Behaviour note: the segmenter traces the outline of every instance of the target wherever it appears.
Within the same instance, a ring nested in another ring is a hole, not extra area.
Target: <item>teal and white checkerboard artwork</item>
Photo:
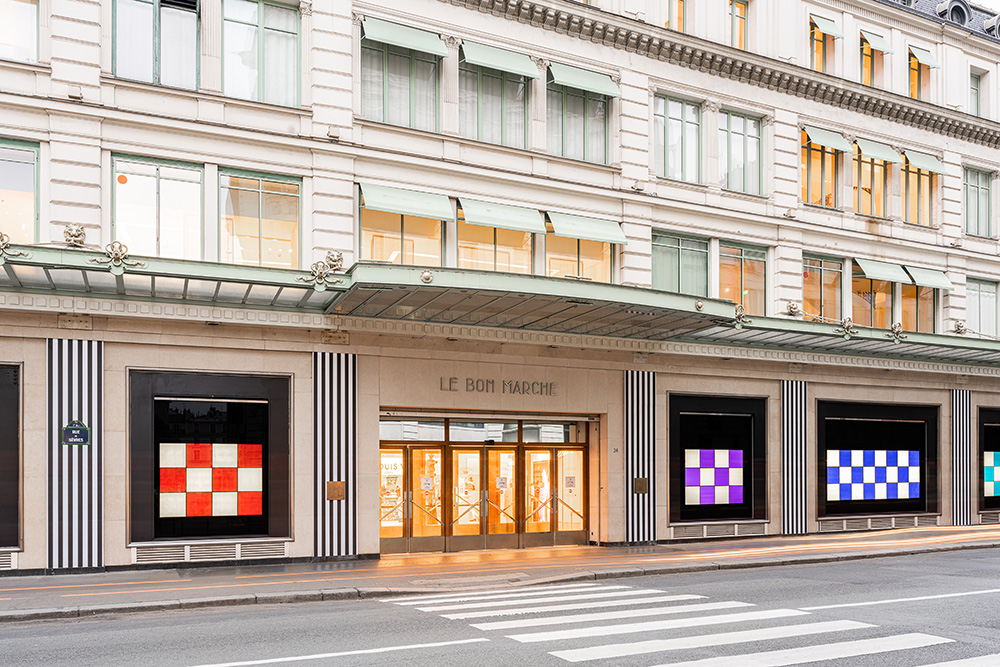
[[[993,497],[1000,496],[1000,485],[996,484],[1000,481],[1000,452],[984,452],[984,497]]]

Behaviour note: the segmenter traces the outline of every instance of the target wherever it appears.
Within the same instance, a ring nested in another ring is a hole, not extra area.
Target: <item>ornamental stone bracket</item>
[[[28,252],[16,250],[10,248],[10,237],[6,234],[0,231],[0,265],[4,264],[7,257],[24,257],[26,258],[30,256]]]
[[[903,333],[902,324],[900,323],[893,323],[890,331],[883,335],[887,338],[892,339],[894,344],[899,344],[903,340],[909,337]]]
[[[314,263],[310,267],[311,275],[307,276],[300,276],[295,279],[311,285],[315,291],[320,292],[326,291],[329,286],[343,284],[342,279],[332,277],[334,271],[343,271],[343,254],[338,251],[329,251],[326,255],[324,259]]]
[[[745,307],[741,304],[736,304],[735,309],[735,318],[731,323],[735,329],[741,329],[746,325],[752,324],[752,320],[747,317]]]
[[[124,274],[126,267],[146,267],[147,263],[142,261],[129,259],[127,246],[118,241],[114,241],[105,247],[106,258],[91,258],[90,261],[97,264],[105,265],[109,265],[109,269],[112,274],[118,276]]]
[[[855,327],[852,319],[848,317],[843,319],[840,326],[834,329],[834,333],[841,334],[845,340],[850,340],[853,336],[858,334],[859,332]]]

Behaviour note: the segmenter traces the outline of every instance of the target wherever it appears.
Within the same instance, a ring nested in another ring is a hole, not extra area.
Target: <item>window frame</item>
[[[666,0],[667,7],[666,18],[664,22],[664,27],[678,32],[685,33],[688,22],[687,11],[687,4],[685,0]]]
[[[224,95],[233,99],[244,99],[255,103],[266,104],[282,107],[296,108],[301,106],[302,90],[302,14],[299,6],[265,0],[244,0],[248,2],[256,2],[258,6],[258,22],[254,24],[234,19],[227,19],[225,15],[225,0],[223,0],[221,8],[221,27],[220,48],[221,74],[220,78],[221,86]],[[264,62],[263,34],[268,28],[263,27],[264,6],[273,6],[296,12],[296,30],[295,77],[296,81],[295,100],[288,105],[263,101],[263,93],[266,83],[264,76],[265,71]],[[258,93],[257,98],[244,98],[234,97],[227,94],[225,78],[226,68],[225,27],[228,20],[245,26],[254,25],[258,31],[257,77]]]
[[[530,125],[530,79],[526,76],[483,66],[470,64],[463,58],[459,64],[459,87],[460,93],[459,104],[461,108],[461,71],[477,72],[476,138],[460,133],[463,137],[486,143],[517,149],[525,149],[529,147],[528,129]],[[499,73],[499,78],[501,82],[500,112],[501,118],[501,140],[499,144],[483,139],[483,85],[484,69]],[[512,80],[521,82],[524,86],[523,107],[524,126],[521,146],[516,146],[509,143],[507,125],[504,121],[510,104],[507,93],[507,83]]]
[[[719,113],[720,122],[719,133],[725,132],[726,138],[726,154],[728,163],[725,167],[726,177],[722,189],[733,192],[757,196],[763,196],[764,189],[763,148],[764,139],[763,134],[764,120],[757,116],[735,111],[723,109]],[[744,119],[743,146],[744,169],[743,188],[732,187],[731,178],[732,166],[732,137],[734,133],[731,120],[735,116]],[[748,138],[752,137],[746,130],[751,120],[757,124],[758,134],[754,137],[757,141],[757,174],[756,193],[746,187],[749,180],[747,165],[750,154]],[[721,126],[721,121],[724,116],[727,120],[727,126],[724,131]]]
[[[200,175],[200,186],[199,209],[200,216],[199,239],[199,255],[197,259],[186,261],[205,261],[205,253],[206,221],[205,216],[205,165],[199,163],[114,153],[111,158],[112,187],[111,198],[111,240],[118,240],[117,203],[118,182],[117,177],[118,173],[117,164],[119,160],[156,166],[157,170],[156,183],[156,204],[157,216],[156,220],[157,252],[156,257],[161,257],[159,252],[160,220],[159,216],[160,188],[160,179],[159,170],[160,166],[184,168],[198,171]]]
[[[970,71],[970,90],[969,113],[977,117],[982,117],[982,75],[978,73]]]
[[[805,281],[803,281],[803,319],[807,321],[832,322],[842,322],[844,311],[844,259],[810,254],[803,254],[803,272],[809,269],[819,272],[820,291],[820,311],[818,315],[806,311],[805,304]],[[825,283],[825,277],[828,272],[835,272],[839,277],[838,293],[839,297],[838,311],[835,317],[830,317],[826,314],[825,293],[823,287]],[[836,263],[840,268],[826,268],[826,263]],[[810,267],[806,262],[814,262],[818,264]]]
[[[456,268],[467,270],[484,270],[511,275],[534,275],[535,260],[537,246],[535,233],[529,232],[519,232],[530,236],[530,242],[528,268],[527,272],[505,271],[497,268],[498,254],[501,249],[509,247],[505,245],[501,246],[498,242],[498,233],[502,230],[516,233],[518,230],[508,230],[496,227],[489,227],[482,225],[474,225],[466,221],[461,206],[456,211],[455,244],[457,249]],[[462,265],[461,252],[461,229],[463,225],[469,227],[475,227],[492,230],[493,236],[493,269],[480,269]],[[443,220],[442,223],[442,242],[444,242],[445,233]],[[442,265],[444,265],[444,256],[442,252]]]
[[[889,211],[889,197],[890,175],[892,170],[890,162],[871,157],[865,157],[857,143],[854,143],[852,162],[853,172],[853,205],[855,213],[878,218],[887,218]],[[882,193],[881,202],[882,214],[875,213],[875,197],[876,173],[880,169],[882,173],[881,184]],[[863,185],[870,185],[870,211],[863,210],[861,191]],[[864,165],[868,166],[870,177],[866,183],[862,183],[862,173]]]
[[[903,222],[929,228],[933,227],[934,222],[935,174],[929,171],[912,167],[910,161],[904,154],[901,169],[903,205]],[[914,215],[910,210],[910,198],[911,176],[915,179],[917,191],[916,196],[917,203],[915,215],[916,220],[910,218]],[[920,212],[920,204],[925,195],[927,200],[927,220],[922,222]]]
[[[35,11],[34,22],[34,52],[29,60],[19,60],[0,57],[0,63],[20,63],[24,64],[37,65],[40,60],[40,53],[42,34],[41,18],[42,0],[34,0],[34,7]]]
[[[656,94],[654,101],[654,120],[661,117],[663,125],[663,138],[662,147],[656,147],[663,152],[661,163],[657,165],[658,175],[662,178],[674,181],[694,184],[698,185],[702,184],[703,160],[703,121],[702,107],[700,103],[664,94]],[[681,123],[680,134],[680,177],[676,178],[670,175],[671,168],[669,147],[670,143],[670,120],[677,120]],[[686,173],[688,165],[689,145],[687,128],[692,124],[696,130],[697,137],[696,142],[697,160],[696,173],[693,179]],[[670,102],[681,104],[681,118],[675,118],[670,115]],[[696,110],[696,121],[687,121],[687,111],[689,107]],[[657,113],[658,101],[662,101],[663,113]]]
[[[729,0],[730,10],[730,45],[735,48],[743,50],[748,50],[749,46],[749,0]],[[736,8],[742,8],[740,13]]]
[[[549,155],[566,159],[579,160],[566,155],[566,147],[568,134],[566,130],[567,108],[566,99],[568,95],[572,95],[584,98],[583,131],[583,140],[584,156],[581,161],[593,164],[606,165],[611,163],[610,155],[611,143],[611,128],[612,98],[606,95],[551,82],[546,84],[546,100],[550,92],[560,93],[561,97],[561,116],[560,131],[561,145],[558,153],[553,153],[547,141],[546,147]],[[597,161],[590,158],[592,144],[589,139],[589,128],[590,120],[589,111],[591,99],[598,101],[603,101],[605,105],[604,124],[604,161]]]
[[[367,120],[417,130],[437,133],[441,132],[441,109],[442,97],[441,90],[442,62],[443,58],[437,55],[366,38],[362,38],[359,48],[381,52],[382,82],[382,118],[377,119],[366,116],[362,107],[362,117]],[[398,125],[387,120],[389,104],[389,86],[385,84],[389,78],[389,54],[393,48],[392,55],[403,56],[403,50],[409,61],[409,69],[408,80],[409,84],[408,123],[404,125]],[[425,62],[434,62],[435,68],[434,94],[435,120],[433,131],[416,127],[416,102],[415,68],[417,60]],[[360,85],[364,87],[364,58],[361,58],[361,68]],[[363,90],[360,98],[365,99]]]
[[[732,302],[737,305],[743,305],[748,315],[766,316],[767,306],[768,262],[768,247],[721,240],[719,244],[718,258],[720,279],[718,287],[720,299],[727,299],[721,294],[723,286],[721,278],[722,261],[724,257],[733,258],[738,258],[740,262],[740,282],[739,291],[740,300]],[[754,312],[743,303],[743,296],[746,291],[746,263],[749,260],[763,262],[763,274],[762,297],[764,312]],[[753,257],[747,258],[746,252],[760,252],[764,256],[758,259]],[[731,248],[740,249],[739,256],[725,252],[724,248]]]
[[[224,199],[222,195],[222,180],[224,176],[231,176],[294,184],[298,186],[298,231],[295,246],[298,259],[296,266],[291,267],[291,270],[301,269],[304,257],[303,210],[303,177],[293,176],[233,168],[220,168],[218,169],[216,190],[218,198],[218,235],[219,263],[242,267],[273,268],[263,266],[259,263],[255,265],[232,262],[228,262],[222,259],[224,252],[224,231],[222,221],[224,214]],[[258,222],[262,211],[258,210]],[[262,188],[257,191],[263,195]],[[238,188],[243,190],[247,188]]]
[[[803,128],[800,136],[806,140],[801,144],[801,155],[800,160],[805,164],[800,164],[801,191],[806,195],[801,202],[810,206],[827,209],[837,209],[839,205],[840,169],[841,151],[813,142]],[[822,192],[822,199],[825,201],[828,194],[832,195],[832,201],[831,205],[812,203],[812,183],[813,157],[818,154],[821,169],[820,176],[820,184],[826,183],[827,157],[832,157],[833,180],[831,193]]]
[[[872,46],[865,37],[864,34],[860,34],[860,84],[874,87],[877,85],[876,78],[876,53],[883,53]]]
[[[450,219],[424,218],[420,216],[398,213],[392,213],[370,209],[374,212],[385,213],[399,217],[400,231],[400,249],[404,246],[406,238],[405,219],[407,217],[438,221],[440,225],[439,252],[440,262],[436,265],[414,264],[407,264],[402,261],[405,256],[401,249],[399,266],[410,266],[434,268],[448,267],[446,253],[446,235],[449,222],[453,220],[457,221],[457,214]],[[366,207],[359,195],[357,202],[358,206],[358,213],[357,236],[360,261],[391,265],[398,265],[393,262],[365,257],[365,250],[363,239],[364,222],[363,218]],[[533,262],[536,243],[533,234],[532,245],[532,260]],[[457,247],[457,224],[456,226],[455,238]]]
[[[557,235],[552,230],[551,222],[546,221],[547,232],[545,236],[546,241],[544,255],[544,276],[590,283],[615,284],[616,258],[617,254],[615,250],[618,244],[602,241],[597,241],[589,239],[582,239],[564,236],[559,236],[559,238],[571,240],[576,243],[576,273],[559,276],[550,276],[549,269],[549,250],[548,237]],[[594,280],[585,276],[581,270],[582,262],[580,249],[583,242],[594,243],[608,246],[609,270],[606,275],[607,281]]]
[[[929,75],[929,67],[921,63],[912,50],[908,50],[908,78],[909,98],[919,100],[923,99],[923,89]],[[925,67],[928,71],[925,76]]]
[[[895,313],[895,308],[897,300],[897,291],[896,287],[899,283],[891,281],[874,280],[865,275],[856,263],[852,266],[851,287],[852,311],[851,317],[856,324],[869,328],[878,328],[875,323],[876,315],[875,301],[872,295],[880,293],[873,290],[873,282],[885,282],[889,284],[889,301],[887,310],[886,329],[892,326]],[[855,288],[856,281],[867,281],[867,289],[864,293],[869,296],[868,303],[872,304],[870,309],[871,315],[867,321],[863,322],[858,320],[859,312],[853,306],[853,300],[858,294]]]
[[[118,8],[120,0],[114,0],[112,10],[112,74],[117,78],[129,81],[133,81],[182,90],[200,90],[201,58],[201,18],[202,0],[198,0],[194,11],[195,17],[195,77],[193,89],[167,85],[160,82],[161,72],[161,63],[163,59],[161,26],[162,20],[161,12],[162,0],[135,0],[153,5],[153,42],[151,46],[153,50],[152,57],[153,69],[151,81],[144,81],[140,79],[131,79],[118,74]],[[221,73],[224,75],[224,66]]]
[[[34,200],[33,206],[34,210],[34,215],[33,232],[31,244],[40,242],[40,231],[41,227],[40,218],[40,188],[41,184],[40,169],[40,144],[21,140],[0,137],[0,148],[8,148],[16,150],[23,150],[32,152],[33,156],[33,170],[34,186],[33,190]],[[0,228],[0,232],[6,232]]]
[[[904,331],[918,333],[935,333],[937,329],[937,317],[938,305],[940,297],[938,289],[930,287],[918,285],[913,283],[899,283],[899,294],[901,309],[900,323]],[[921,311],[920,307],[921,301],[920,295],[922,289],[929,289],[932,293],[931,316],[931,330],[927,331],[921,330],[920,326],[921,322]],[[914,315],[915,327],[911,329],[905,326],[904,317],[904,311],[909,300],[906,294],[906,290],[913,287],[914,295],[912,299],[915,311]]]
[[[675,277],[679,288],[677,294],[688,294],[708,298],[711,269],[711,245],[708,239],[689,236],[664,231],[654,230],[652,234],[653,260],[652,265],[653,289],[662,289],[655,286],[656,281],[655,277],[658,272],[656,267],[662,264],[656,261],[655,249],[657,246],[675,248],[678,254]],[[683,256],[685,252],[704,254],[704,275],[705,293],[701,294],[695,291],[685,291]],[[704,244],[704,250],[683,246],[684,241],[700,243]],[[677,241],[676,245],[670,245],[662,242],[666,240]]]
[[[998,309],[998,282],[980,279],[968,278],[966,284],[966,324],[969,325],[970,300],[971,286],[975,285],[976,298],[975,299],[977,313],[978,327],[969,327],[974,333],[992,337],[996,337],[998,332],[998,313],[1000,313],[1000,309]],[[984,331],[983,322],[982,296],[984,292],[983,287],[988,287],[992,288],[993,302],[993,314],[990,331]]]
[[[963,171],[963,193],[964,197],[963,206],[964,230],[966,234],[982,238],[992,238],[992,173],[971,167],[965,167]],[[970,214],[971,210],[970,204],[976,194],[975,202],[981,203],[985,193],[986,210],[984,214],[982,207],[977,204],[977,220],[974,226]],[[979,183],[973,183],[970,178],[973,174]],[[985,225],[985,233],[982,232]]]
[[[822,31],[816,23],[810,17],[810,36],[809,40],[810,52],[810,69],[817,72],[827,73],[829,45],[828,44],[828,35]],[[817,68],[817,52],[821,52],[821,61]]]

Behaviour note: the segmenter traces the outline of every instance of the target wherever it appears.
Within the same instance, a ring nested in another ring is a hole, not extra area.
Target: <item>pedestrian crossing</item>
[[[763,608],[749,602],[725,599],[715,600],[703,595],[673,593],[658,589],[586,582],[536,586],[518,589],[503,588],[409,596],[385,601],[402,607],[433,614],[452,621],[464,621],[493,640],[507,640],[541,647],[548,655],[568,663],[581,663],[602,667],[602,662],[661,667],[685,665],[704,667],[739,665],[745,667],[793,665],[840,660],[846,665],[871,655],[875,664],[925,665],[929,667],[968,667],[1000,664],[1000,655],[944,661],[920,658],[928,648],[956,643],[952,638],[917,632],[896,633],[877,624],[845,619],[819,618],[811,609]]]

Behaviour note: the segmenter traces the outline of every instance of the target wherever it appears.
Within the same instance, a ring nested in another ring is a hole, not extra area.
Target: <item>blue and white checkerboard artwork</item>
[[[1000,496],[1000,452],[990,452],[984,452],[984,497],[995,497]]]
[[[827,501],[851,501],[897,499],[916,499],[920,497],[920,451],[896,450],[827,450]]]

